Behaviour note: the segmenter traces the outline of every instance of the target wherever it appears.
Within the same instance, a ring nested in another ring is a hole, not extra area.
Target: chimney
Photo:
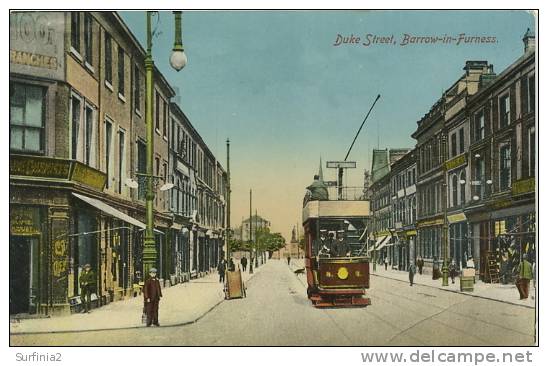
[[[535,51],[535,37],[534,33],[529,29],[531,28],[527,28],[527,30],[525,34],[522,39],[524,44],[524,53]]]

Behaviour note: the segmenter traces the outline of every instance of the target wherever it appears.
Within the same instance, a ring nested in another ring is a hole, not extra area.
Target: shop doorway
[[[37,237],[25,236],[11,236],[9,249],[10,257],[10,286],[9,290],[10,302],[10,314],[28,313],[33,315],[37,310],[37,299],[39,279],[39,240]]]

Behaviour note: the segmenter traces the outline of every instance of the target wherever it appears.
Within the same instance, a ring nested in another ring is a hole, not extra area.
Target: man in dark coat
[[[151,268],[149,278],[145,282],[143,290],[146,311],[147,319],[147,327],[151,326],[152,324],[156,326],[160,326],[158,319],[158,314],[159,302],[162,295],[160,283],[156,277],[157,271],[155,268]]]
[[[242,257],[240,261],[242,266],[242,269],[245,273],[247,266],[247,259],[244,255],[244,257]]]
[[[412,260],[411,262],[410,260],[410,264],[408,270],[410,286],[413,286],[414,281],[414,277],[416,273],[416,267]]]
[[[79,282],[81,290],[81,294],[80,294],[82,305],[82,312],[89,313],[91,308],[91,294],[95,292],[96,282],[96,277],[95,273],[91,269],[91,265],[87,263],[84,267],[84,271],[81,274],[79,278]]]
[[[224,283],[225,279],[226,266],[226,262],[224,258],[222,259],[221,259],[217,267],[217,269],[219,276],[219,283]]]
[[[422,257],[419,257],[417,260],[417,265],[419,272],[420,275],[422,275],[424,263],[424,259],[423,261]]]

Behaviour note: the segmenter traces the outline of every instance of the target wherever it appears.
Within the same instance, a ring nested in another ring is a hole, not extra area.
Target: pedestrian
[[[529,289],[530,281],[533,277],[533,269],[531,263],[527,259],[526,253],[525,255],[524,253],[522,262],[518,265],[518,279],[516,284],[520,295],[520,300],[526,300],[529,296]]]
[[[416,274],[416,267],[412,260],[411,262],[410,260],[410,264],[408,269],[409,277],[410,286],[413,286],[414,275]]]
[[[449,274],[451,278],[452,284],[456,283],[455,282],[455,277],[458,275],[457,266],[454,259],[452,259],[448,269],[449,269]]]
[[[223,258],[222,258],[219,263],[217,267],[217,269],[219,276],[219,283],[224,283],[225,279],[226,265],[226,260]]]
[[[432,280],[436,280],[441,277],[441,275],[439,267],[439,262],[437,258],[438,257],[434,257],[433,262]]]
[[[536,295],[536,289],[537,291],[536,284],[536,261],[534,261],[532,267],[532,278],[534,290],[534,295],[532,292],[531,296],[531,300],[532,298],[533,300]]]
[[[152,326],[150,325],[160,326],[158,319],[159,301],[162,296],[161,287],[159,281],[156,276],[157,272],[156,268],[151,268],[149,272],[149,278],[145,281],[143,294],[144,294],[145,307],[146,311],[147,319],[147,327]]]
[[[245,272],[247,267],[247,258],[244,256],[243,256],[240,261],[241,263],[243,272]]]
[[[91,294],[96,292],[96,276],[94,272],[91,268],[91,264],[85,264],[84,271],[80,274],[79,281],[81,291],[80,295],[82,306],[81,313],[90,313],[91,307]]]
[[[467,261],[466,263],[466,267],[468,268],[472,268],[475,269],[475,264],[474,260],[472,256],[470,256]]]
[[[417,261],[417,265],[419,270],[419,274],[422,275],[423,271],[424,261],[422,257],[423,256],[419,256],[418,260]]]
[[[235,272],[235,266],[234,259],[231,257],[229,261],[229,271],[233,272],[234,270]]]
[[[389,257],[385,256],[384,261],[385,271],[387,271],[388,266],[389,262],[388,258]]]
[[[288,255],[287,260],[288,267],[290,265],[291,257],[292,256]]]

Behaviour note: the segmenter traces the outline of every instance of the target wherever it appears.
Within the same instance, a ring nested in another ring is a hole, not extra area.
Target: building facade
[[[10,276],[10,314],[33,313],[64,314],[80,309],[78,278],[85,264],[90,263],[97,277],[96,295],[92,298],[95,306],[133,296],[135,285],[142,281],[142,249],[145,224],[144,182],[139,174],[146,173],[146,133],[144,119],[144,50],[116,12],[12,12],[10,16],[10,263],[12,270]],[[171,237],[172,230],[184,225],[188,228],[190,219],[174,218],[170,190],[156,190],[154,206],[157,252],[157,267],[163,284],[169,285],[181,279],[180,271],[188,273],[188,268],[177,266],[178,242]],[[153,113],[155,126],[153,171],[159,187],[173,181],[170,166],[170,139],[170,101],[174,94],[173,89],[159,71],[155,68]],[[221,232],[224,225],[224,205],[219,197],[215,212],[203,211],[211,229]],[[215,196],[220,197],[225,186],[223,169],[216,161],[209,164],[219,182],[211,186]],[[129,188],[130,179],[138,182],[140,189]],[[203,151],[210,151],[200,138]],[[215,262],[214,249],[208,262]],[[192,207],[203,204],[194,200]],[[213,265],[201,269],[208,271]]]
[[[416,215],[416,150],[412,150],[391,165],[390,173],[391,181],[391,200],[395,237],[393,249],[390,253],[391,257],[390,261],[401,270],[407,270],[410,261],[414,262],[416,258],[415,251],[416,238],[417,234],[415,225]]]
[[[470,167],[470,179],[466,184],[470,191],[470,198],[464,209],[469,228],[469,245],[473,250],[481,278],[485,281],[491,281],[487,259],[491,257],[501,264],[503,281],[507,281],[515,271],[520,259],[523,254],[527,255],[530,261],[534,261],[536,256],[536,204],[535,200],[537,164],[536,156],[535,65],[534,35],[528,30],[523,38],[524,46],[524,54],[495,78],[486,83],[481,89],[468,103],[468,110],[470,117],[470,145],[467,163]]]

